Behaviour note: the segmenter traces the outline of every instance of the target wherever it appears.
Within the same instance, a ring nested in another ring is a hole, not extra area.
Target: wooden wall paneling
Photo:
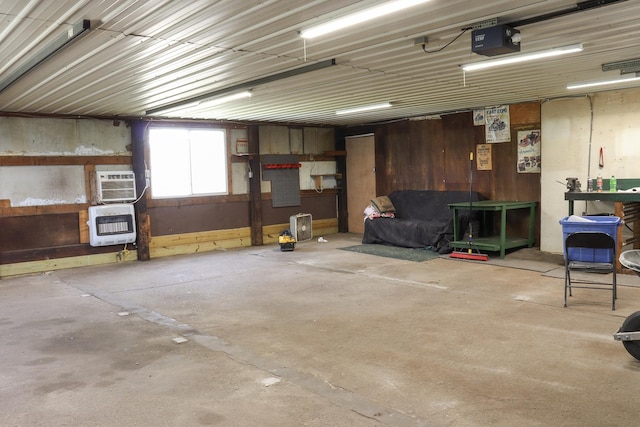
[[[364,233],[364,226],[362,212],[378,194],[378,190],[376,186],[377,174],[375,171],[376,166],[375,149],[375,137],[370,134],[354,137],[350,137],[346,142],[346,168],[349,173],[348,180],[345,181],[345,187],[348,191],[347,204],[348,215],[347,216],[347,231],[360,234]]]
[[[95,165],[91,164],[92,165],[85,165],[84,168],[85,184],[86,200],[90,202],[90,203],[94,203],[95,199],[97,198],[94,192],[95,192]]]
[[[150,230],[152,236],[159,236],[168,235],[247,227],[250,223],[248,202],[227,202],[195,205],[173,206],[160,206],[147,209],[151,221]]]
[[[510,105],[510,119],[512,127],[514,125],[529,124],[533,124],[540,123],[541,119],[541,106],[540,102],[532,102],[528,103],[515,104]]]
[[[516,200],[513,196],[515,192],[516,180],[516,170],[515,149],[517,145],[514,141],[509,142],[497,143],[492,144],[493,158],[494,159],[493,166],[494,194],[494,198],[502,200]]]
[[[312,220],[336,218],[337,204],[337,193],[334,191],[320,194],[314,194],[308,197],[302,196],[300,206],[274,208],[270,199],[263,197],[262,204],[262,209],[263,215],[262,220],[263,228],[268,225],[289,223],[290,216],[300,213],[307,213],[312,215]]]
[[[116,262],[133,261],[137,258],[135,247],[128,246],[129,255],[117,258],[118,251],[122,250],[122,246],[115,247],[109,246],[93,248],[87,245],[72,245],[61,248],[51,248],[0,253],[0,277],[37,273],[38,272],[93,265],[110,264]]]
[[[444,148],[442,126],[442,120],[431,120],[409,121],[409,143],[410,147],[409,152],[412,173],[408,177],[407,189],[434,189],[441,186],[445,175]]]
[[[88,221],[88,210],[80,210],[78,213],[79,237],[79,242],[85,244],[90,242],[90,235]]]
[[[403,153],[404,158],[402,164],[397,168],[401,176],[402,187],[405,189],[423,189],[430,185],[431,180],[429,176],[433,169],[431,166],[433,162],[434,153],[430,153],[427,147],[429,142],[427,127],[425,121],[409,121],[407,124],[407,137],[406,146]]]
[[[469,191],[470,169],[470,153],[475,151],[475,133],[473,127],[473,119],[472,112],[466,112],[464,113],[452,114],[442,116],[445,152],[444,157],[446,164],[444,188],[437,188],[452,191]],[[477,191],[477,187],[473,190]]]
[[[401,159],[405,159],[407,147],[408,129],[408,120],[389,124],[377,129],[375,133],[376,180],[376,190],[379,195],[386,195],[395,190],[399,189],[403,189],[403,183],[399,174],[401,171]]]
[[[495,191],[493,176],[493,170],[478,170],[477,163],[476,149],[478,144],[485,144],[486,142],[485,130],[484,126],[473,126],[473,132],[475,144],[473,147],[474,155],[473,186],[473,190],[479,192],[486,199],[494,199]],[[493,153],[492,154],[492,165],[495,164]]]
[[[76,212],[61,214],[22,216],[0,217],[0,228],[4,237],[0,240],[0,251],[10,251],[57,247],[77,244],[80,242],[78,212],[76,207]]]
[[[249,227],[244,227],[228,230],[217,230],[191,233],[177,234],[162,236],[154,236],[151,241],[150,246],[150,251],[153,258],[168,256],[206,252],[222,249],[234,248],[251,246],[251,231]]]

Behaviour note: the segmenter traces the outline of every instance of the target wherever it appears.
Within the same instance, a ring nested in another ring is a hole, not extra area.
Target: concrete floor
[[[440,258],[424,262],[402,261],[336,249],[360,243],[358,234],[325,235],[329,243],[299,242],[294,252],[280,252],[278,245],[215,252],[106,266],[72,269],[0,280],[0,426],[379,426],[444,426],[637,425],[640,410],[636,395],[640,387],[640,364],[611,338],[628,315],[640,309],[640,278],[634,275],[621,276],[617,311],[611,311],[608,291],[576,290],[568,308],[562,308],[562,270],[557,257],[544,257],[526,248],[486,263]]]

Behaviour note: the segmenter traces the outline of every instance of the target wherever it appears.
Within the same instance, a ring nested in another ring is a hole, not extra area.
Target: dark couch
[[[440,253],[448,253],[453,250],[447,245],[453,238],[453,211],[447,206],[451,203],[468,202],[471,196],[472,201],[478,201],[483,199],[479,193],[466,191],[405,190],[391,192],[388,196],[395,208],[395,218],[389,218],[383,217],[365,220],[362,244],[382,244],[412,248],[429,248]],[[470,216],[468,211],[459,211],[459,230],[466,230],[469,222]],[[475,219],[476,213],[471,213],[471,218]]]

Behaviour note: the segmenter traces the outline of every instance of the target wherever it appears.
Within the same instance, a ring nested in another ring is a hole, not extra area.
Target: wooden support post
[[[261,188],[260,182],[261,180],[261,171],[259,154],[259,127],[256,125],[250,125],[248,128],[248,141],[249,153],[256,153],[250,155],[248,160],[251,176],[249,180],[249,190],[250,202],[249,200],[251,235],[251,243],[254,247],[263,245],[262,221],[262,211]]]
[[[335,146],[336,150],[345,154],[336,157],[336,173],[341,174],[340,181],[337,186],[338,188],[337,202],[338,208],[338,232],[348,232],[348,217],[347,194],[346,180],[348,171],[346,171],[346,133],[344,128],[337,128],[335,134]]]
[[[131,123],[132,155],[133,168],[136,178],[136,184],[137,196],[140,198],[135,205],[137,229],[137,260],[144,261],[150,260],[150,250],[149,245],[151,236],[150,227],[150,223],[147,212],[146,196],[140,197],[146,187],[145,164],[145,144],[147,124],[145,121],[136,120]]]

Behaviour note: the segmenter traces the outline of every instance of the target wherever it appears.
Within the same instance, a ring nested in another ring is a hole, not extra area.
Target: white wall
[[[562,253],[562,228],[558,221],[568,215],[568,204],[564,199],[566,177],[578,177],[585,189],[588,176],[594,178],[598,175],[609,179],[613,174],[618,178],[640,178],[640,88],[632,90],[603,92],[592,95],[593,115],[592,121],[589,97],[559,99],[543,102],[541,110],[542,142],[541,204],[541,238],[540,247],[542,251],[558,253]],[[613,212],[612,204],[601,202],[575,202],[575,214]],[[600,147],[604,151],[604,167],[598,167]]]
[[[109,120],[40,118],[0,117],[0,155],[29,156],[84,156],[132,155],[126,148],[131,143],[130,130],[123,122],[115,123]],[[82,165],[71,165],[67,166],[0,166],[0,199],[9,199],[12,206],[23,206],[83,203],[87,202],[84,169]],[[125,167],[118,165],[97,165],[96,170],[120,170]]]
[[[123,121],[116,124],[110,120],[78,119],[34,118],[0,117],[0,155],[45,155],[49,156],[60,155],[131,155],[126,147],[130,144],[130,130]]]

